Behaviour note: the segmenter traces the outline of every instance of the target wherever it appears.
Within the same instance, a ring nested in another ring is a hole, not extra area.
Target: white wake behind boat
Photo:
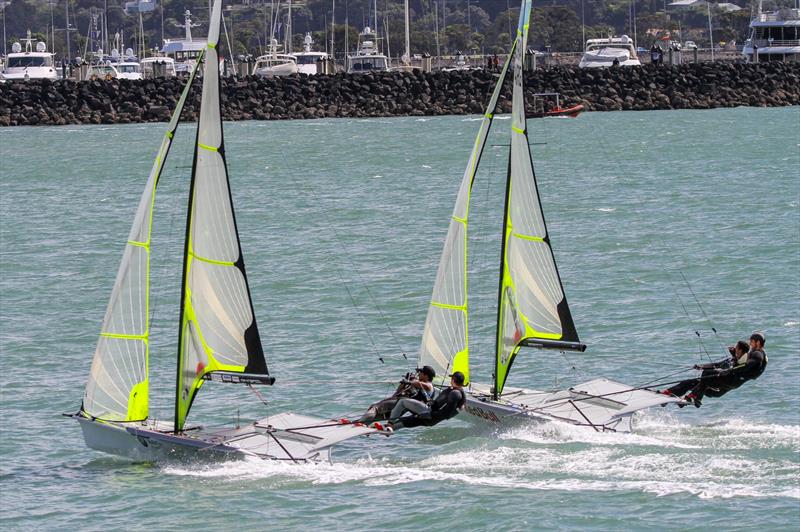
[[[142,460],[219,455],[294,461],[317,461],[329,459],[332,446],[347,439],[379,432],[371,428],[341,423],[335,420],[288,413],[276,414],[251,423],[213,430],[186,424],[194,398],[206,382],[247,385],[272,385],[275,379],[269,374],[250,294],[229,185],[221,119],[217,44],[221,17],[221,0],[214,0],[207,45],[198,58],[174,112],[139,203],[103,323],[80,412],[70,415],[80,423],[86,444],[93,449]],[[191,178],[183,262],[183,278],[180,312],[174,418],[168,421],[150,419],[149,402],[150,306],[150,246],[157,185],[179,123],[180,115],[201,63],[211,66],[205,69]]]
[[[524,71],[531,0],[523,0],[517,36],[495,86],[461,183],[441,257],[423,334],[418,364],[432,366],[440,376],[460,370],[467,378],[467,412],[474,418],[503,424],[518,419],[563,421],[571,424],[591,426],[596,430],[630,431],[632,416],[637,411],[657,405],[681,402],[677,399],[605,379],[596,379],[565,390],[545,391],[506,387],[506,381],[513,363],[523,348],[583,351],[587,348],[579,339],[557,268],[539,198],[530,150],[525,112]],[[513,82],[511,132],[503,223],[500,231],[501,249],[493,385],[469,383],[468,300],[468,233],[471,192],[502,88],[513,60]]]

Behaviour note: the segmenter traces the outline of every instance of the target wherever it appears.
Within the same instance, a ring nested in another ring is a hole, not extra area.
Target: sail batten
[[[221,119],[217,44],[221,17],[221,1],[215,0],[210,21],[199,119],[190,189],[184,257],[183,284],[179,335],[175,411],[175,430],[181,432],[197,393],[210,374],[217,371],[261,376],[255,382],[271,384],[251,300],[234,211],[226,163]]]
[[[502,235],[500,278],[499,284],[494,396],[500,396],[512,365],[521,346],[582,350],[586,348],[579,341],[568,306],[550,243],[535,179],[527,132],[524,95],[524,56],[527,45],[531,0],[524,0],[513,55],[514,69],[511,136],[504,217]]]
[[[183,108],[197,71],[197,65],[191,72],[174,111],[152,167],[135,215],[103,322],[83,400],[82,412],[94,418],[112,421],[140,421],[149,417],[149,334],[150,248],[156,189],[174,138]]]

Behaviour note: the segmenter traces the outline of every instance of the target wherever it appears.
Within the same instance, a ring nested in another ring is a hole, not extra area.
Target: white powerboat
[[[140,63],[135,61],[123,61],[116,64],[116,67],[119,79],[138,80],[143,79]]]
[[[297,65],[298,72],[311,75],[323,73],[328,73],[328,67],[329,55],[324,52],[312,51],[313,39],[310,33],[307,33],[304,38],[303,51],[295,53],[288,54],[294,57]]]
[[[778,11],[766,13],[762,12],[762,5],[760,1],[758,11],[750,24],[750,35],[743,47],[742,54],[748,62],[773,61],[800,61],[800,9],[783,9]]]
[[[292,55],[283,53],[278,53],[278,44],[276,39],[272,39],[269,53],[256,58],[252,73],[254,75],[262,77],[278,77],[291,75],[298,73],[298,67],[296,58]]]
[[[610,37],[603,39],[591,39],[587,40],[585,51],[579,64],[579,68],[602,68],[614,66],[638,66],[641,64],[636,53],[635,47],[632,39],[625,34],[620,37]]]
[[[116,48],[111,51],[111,61],[117,72],[116,77],[120,79],[139,80],[143,78],[141,70],[141,66],[132,48],[127,48],[124,54],[120,54]]]
[[[22,39],[25,43],[25,52],[22,51],[22,45],[18,42],[13,43],[11,52],[6,59],[5,65],[0,72],[0,79],[9,80],[48,79],[54,80],[58,78],[53,59],[55,54],[48,52],[44,42],[37,42],[34,49],[30,30],[28,30],[26,39]]]
[[[141,70],[143,78],[166,77],[174,77],[176,74],[175,63],[174,58],[163,56],[143,58],[140,62]]]
[[[119,73],[115,65],[110,62],[93,64],[88,67],[86,78],[90,80],[102,80],[111,81],[109,80],[120,78]]]
[[[369,27],[365,27],[363,31],[359,34],[359,40],[356,53],[347,56],[347,73],[361,73],[377,71],[389,71],[387,55],[381,54],[377,43],[378,37],[376,32]]]
[[[184,24],[175,24],[176,27],[184,28],[185,34],[183,39],[165,39],[163,45],[161,52],[169,57],[173,58],[175,63],[174,65],[176,73],[182,75],[187,75],[191,72],[206,44],[203,39],[195,39],[192,37],[191,28],[199,26],[199,24],[193,23],[190,11],[186,10],[184,13]]]

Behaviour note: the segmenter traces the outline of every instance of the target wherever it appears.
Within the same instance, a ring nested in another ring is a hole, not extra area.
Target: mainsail
[[[559,276],[550,244],[536,184],[530,152],[525,114],[524,85],[524,56],[527,45],[531,0],[525,0],[521,11],[516,41],[516,48],[513,53],[514,70],[512,110],[512,126],[500,271],[494,396],[500,395],[504,386],[511,366],[521,346],[545,347],[563,349],[584,350],[585,346],[579,341]]]
[[[193,400],[204,380],[210,378],[212,372],[223,373],[235,382],[253,382],[271,384],[252,305],[236,224],[225,159],[220,106],[218,58],[217,50],[221,13],[221,0],[215,0],[210,21],[203,80],[202,97],[190,193],[184,260],[184,277],[181,307],[175,414],[175,431],[182,430]]]
[[[149,413],[148,399],[149,327],[149,285],[151,232],[156,188],[177,128],[182,110],[197,70],[197,64],[192,71],[179,100],[151,170],[147,184],[141,197],[105,315],[84,396],[82,411],[92,417],[112,421],[135,421],[147,419]]]
[[[472,186],[492,123],[499,96],[508,71],[511,54],[503,67],[487,107],[466,168],[459,190],[439,264],[436,279],[423,333],[419,358],[420,365],[431,365],[441,376],[460,370],[469,382],[468,307],[467,268],[468,246],[468,217]]]

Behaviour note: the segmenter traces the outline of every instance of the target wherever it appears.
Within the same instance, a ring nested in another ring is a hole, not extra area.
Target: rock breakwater
[[[354,75],[337,74],[308,77],[223,79],[222,83],[223,119],[230,120],[307,119],[311,118],[457,115],[482,113],[495,79],[495,73],[477,70],[446,72],[395,72]],[[558,92],[567,104],[582,103],[589,111],[689,109],[742,106],[777,106],[800,105],[800,63],[769,62],[759,64],[699,63],[671,66],[646,64],[640,67],[588,70],[571,67],[558,67],[533,71],[526,78],[527,93]],[[167,121],[186,81],[172,78],[136,81],[124,80],[98,81],[42,80],[0,83],[0,126],[120,123]],[[197,117],[200,100],[200,83],[193,88],[185,106],[184,119],[192,120]],[[509,87],[500,101],[500,109],[510,111],[510,80]]]

